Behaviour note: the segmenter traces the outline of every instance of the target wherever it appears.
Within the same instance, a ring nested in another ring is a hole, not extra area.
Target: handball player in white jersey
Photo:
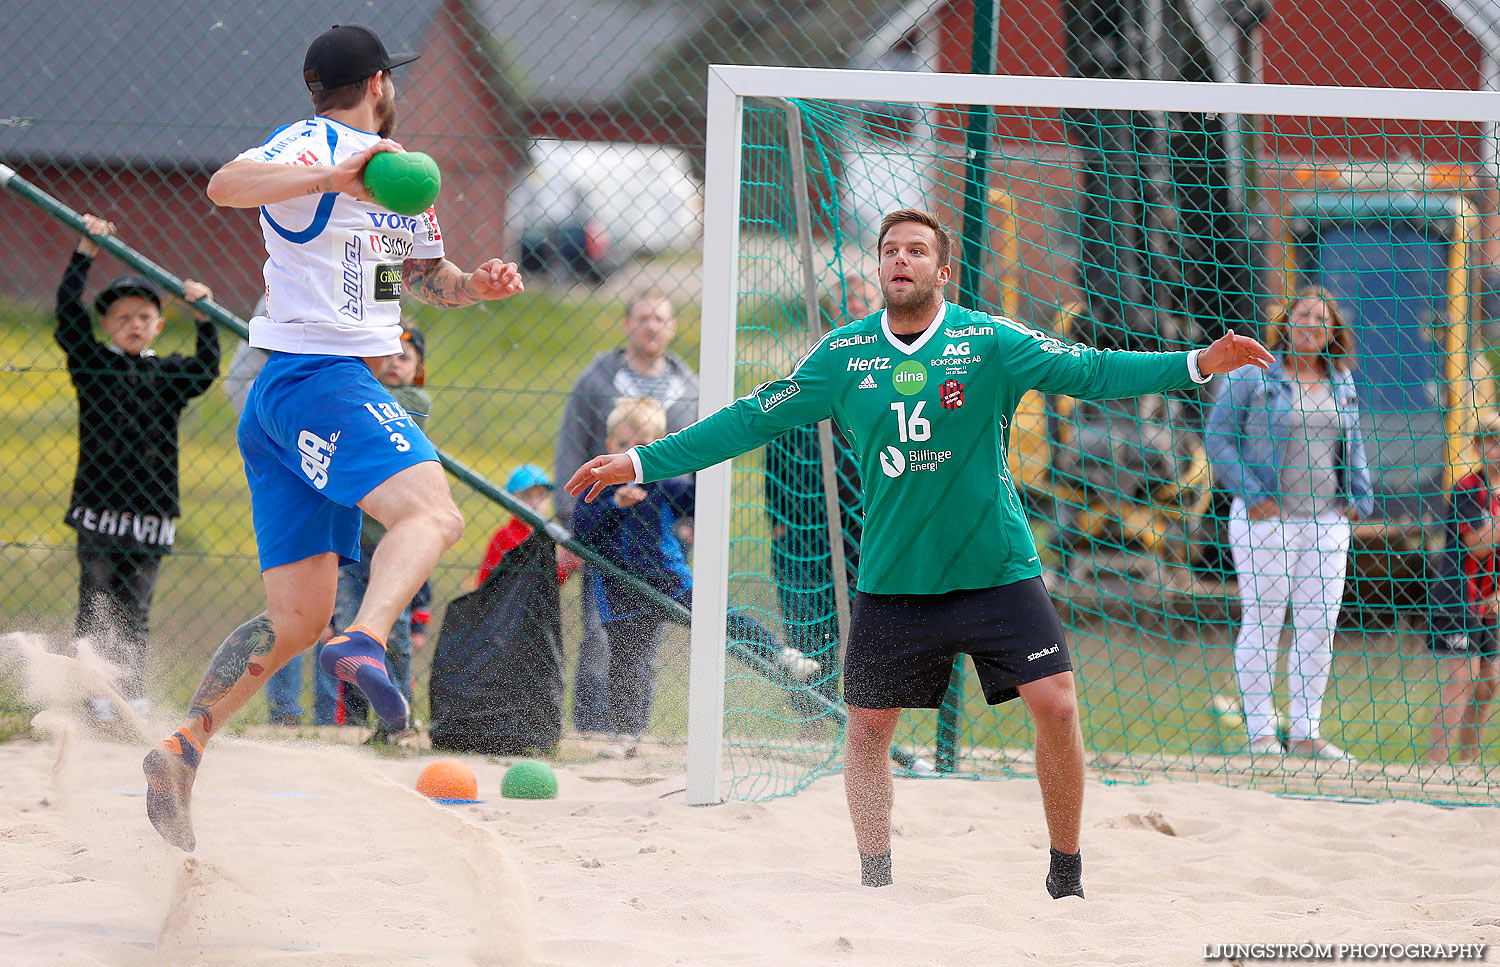
[[[442,235],[433,209],[413,218],[375,206],[363,186],[363,167],[376,152],[403,150],[391,139],[397,121],[392,70],[417,58],[417,53],[389,54],[372,29],[340,24],[317,37],[307,50],[302,78],[312,94],[315,116],[286,125],[215,172],[207,188],[210,201],[230,208],[257,208],[266,243],[266,311],[251,321],[250,344],[271,353],[242,411],[238,440],[250,489],[267,609],[229,634],[214,655],[181,727],[145,758],[148,815],[163,838],[187,851],[195,846],[188,805],[204,743],[289,659],[314,644],[333,614],[339,566],[358,560],[361,509],[388,528],[373,556],[368,590],[353,623],[324,647],[321,662],[326,671],[360,688],[390,730],[406,729],[410,710],[399,688],[387,677],[384,641],[393,623],[464,527],[434,448],[371,370],[384,357],[401,353],[400,300],[403,292],[431,305],[452,308],[508,297],[523,289],[517,265],[493,258],[467,273],[445,259]]]

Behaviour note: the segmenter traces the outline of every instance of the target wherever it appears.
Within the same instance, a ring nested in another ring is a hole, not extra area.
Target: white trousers
[[[1242,609],[1241,626],[1235,642],[1235,663],[1249,738],[1276,735],[1273,689],[1281,635],[1289,607],[1294,634],[1286,668],[1291,738],[1318,738],[1322,704],[1332,663],[1332,638],[1344,591],[1352,527],[1347,518],[1332,513],[1315,520],[1248,520],[1243,500],[1234,500],[1227,526],[1238,577]]]

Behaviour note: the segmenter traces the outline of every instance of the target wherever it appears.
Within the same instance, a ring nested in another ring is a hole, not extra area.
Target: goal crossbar
[[[735,66],[714,65],[708,68],[709,87],[722,83],[733,96],[983,105],[1019,108],[1122,110],[1449,121],[1487,123],[1500,122],[1500,91],[1442,90],[1140,80]]]

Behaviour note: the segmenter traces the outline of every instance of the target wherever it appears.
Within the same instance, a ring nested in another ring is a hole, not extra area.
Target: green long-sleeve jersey
[[[633,451],[644,481],[664,479],[703,468],[764,445],[789,428],[832,417],[843,430],[858,458],[866,511],[858,589],[871,594],[935,594],[954,590],[997,586],[1040,575],[1039,556],[1006,461],[1011,422],[1021,397],[1030,390],[1089,399],[1120,398],[1187,388],[1195,381],[1189,352],[1145,353],[1100,350],[1065,342],[1011,320],[945,303],[927,330],[909,345],[891,334],[883,311],[825,335],[784,378],[772,381],[684,430]]]

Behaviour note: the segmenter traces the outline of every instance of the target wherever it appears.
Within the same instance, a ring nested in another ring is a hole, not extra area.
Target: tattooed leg
[[[252,687],[238,691],[247,696],[267,673],[267,664],[274,651],[276,635],[270,618],[263,613],[234,630],[216,651],[204,678],[191,700],[188,720],[157,748],[148,753],[142,764],[147,783],[147,810],[150,821],[164,839],[186,852],[194,850],[195,842],[190,813],[192,789],[203,746],[218,724],[225,722],[244,699],[235,689],[246,678],[254,683]],[[233,696],[239,699],[231,708],[226,700]]]
[[[267,611],[237,628],[221,644],[210,661],[209,668],[192,699],[188,716],[180,728],[147,755],[142,765],[147,779],[147,808],[149,819],[165,840],[189,852],[195,844],[189,813],[192,790],[204,743],[289,659],[313,645],[333,612],[338,572],[338,556],[330,551],[261,572],[267,594]]]
[[[234,630],[217,649],[206,673],[191,700],[187,725],[201,742],[206,742],[219,725],[223,724],[243,702],[243,698],[238,701],[226,701],[242,679],[252,684],[251,693],[276,669],[268,666],[276,641],[275,630],[268,615],[262,613]]]

